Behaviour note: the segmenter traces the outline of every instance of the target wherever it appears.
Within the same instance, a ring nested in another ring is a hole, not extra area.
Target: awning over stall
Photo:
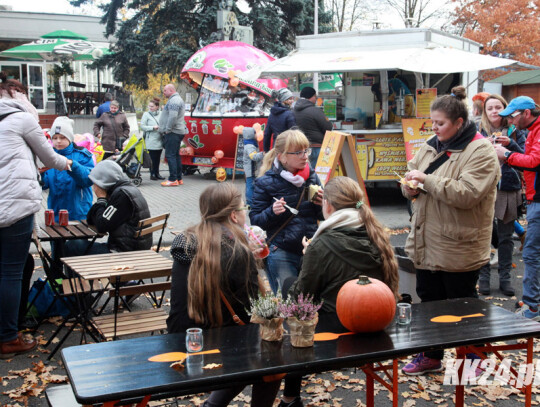
[[[334,72],[373,71],[399,69],[413,72],[442,74],[457,72],[465,72],[491,69],[512,64],[517,61],[478,54],[449,47],[436,46],[428,48],[414,47],[410,48],[348,49],[315,49],[295,50],[287,56],[264,65],[259,72],[262,77],[274,77],[278,75],[288,76],[300,72]],[[250,76],[257,73],[250,72]]]

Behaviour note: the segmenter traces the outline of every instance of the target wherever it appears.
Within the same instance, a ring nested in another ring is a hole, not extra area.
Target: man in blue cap
[[[540,321],[540,315],[538,307],[540,300],[540,177],[536,177],[540,171],[540,119],[540,108],[531,97],[520,96],[513,99],[505,109],[498,114],[507,119],[509,125],[514,124],[519,130],[528,129],[529,133],[525,145],[525,153],[519,153],[508,150],[500,145],[496,145],[496,152],[499,159],[514,167],[523,170],[526,189],[528,227],[523,250],[523,257],[525,268],[523,283],[523,294],[520,309],[516,312],[535,321]]]

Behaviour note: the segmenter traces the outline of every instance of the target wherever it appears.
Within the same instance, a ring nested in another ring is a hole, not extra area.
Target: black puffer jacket
[[[311,144],[322,144],[326,131],[332,130],[332,123],[328,121],[323,111],[310,101],[306,99],[299,99],[296,103],[294,109],[294,115],[297,125],[306,136]]]
[[[365,275],[383,281],[382,262],[378,248],[373,245],[368,236],[365,225],[355,229],[349,228],[330,229],[323,232],[315,238],[307,248],[299,276],[288,292],[296,296],[301,293],[313,295],[316,301],[325,300],[321,310],[325,312],[336,312],[336,301],[339,290],[345,283],[361,275]]]
[[[309,185],[321,185],[320,180],[314,170],[310,168],[310,175],[302,187],[297,187],[280,176],[281,169],[274,167],[261,177],[255,180],[252,207],[249,215],[252,225],[257,225],[266,231],[268,238],[272,237],[275,233],[292,215],[288,210],[277,216],[272,209],[275,197],[279,199],[283,197],[288,206],[296,208],[300,198],[299,214],[293,217],[291,221],[278,233],[270,243],[284,250],[301,255],[303,248],[301,241],[303,236],[311,238],[317,229],[317,220],[323,220],[321,206],[312,203],[307,199]]]
[[[249,298],[257,296],[258,290],[257,270],[255,264],[255,260],[251,261],[251,267],[247,264],[248,262],[239,255],[232,259],[234,241],[231,234],[227,229],[223,228],[221,247],[221,267],[223,271],[221,289],[234,311],[244,323],[249,323],[249,317],[246,312],[250,305]],[[194,239],[189,242],[185,234],[180,234],[175,239],[171,247],[171,253],[173,260],[171,294],[171,308],[167,323],[169,333],[183,332],[188,328],[198,325],[188,316],[188,278],[190,265],[197,252],[197,243]],[[222,301],[221,309],[223,320],[222,326],[235,325],[230,313]],[[200,326],[205,329],[210,326]]]
[[[283,132],[295,126],[296,125],[293,113],[288,107],[278,102],[276,102],[270,111],[270,115],[267,122],[264,133],[264,137],[263,144],[265,153],[270,150],[272,142],[275,142],[276,137]]]
[[[149,250],[152,246],[152,233],[135,239],[135,235],[139,221],[150,217],[150,212],[147,202],[138,188],[131,184],[129,181],[121,180],[114,185],[108,192],[107,199],[101,198],[91,207],[87,217],[88,224],[96,226],[99,233],[109,233],[108,248],[112,251],[123,252],[139,250]]]

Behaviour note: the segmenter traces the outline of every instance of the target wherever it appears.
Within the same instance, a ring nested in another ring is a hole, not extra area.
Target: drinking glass
[[[186,346],[187,352],[193,353],[194,352],[199,352],[203,350],[203,334],[201,328],[190,328],[186,330]]]
[[[410,324],[412,315],[411,304],[405,303],[398,303],[397,306],[398,318],[397,322],[401,325],[406,325]]]

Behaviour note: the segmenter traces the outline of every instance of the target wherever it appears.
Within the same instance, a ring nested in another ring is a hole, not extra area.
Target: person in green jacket
[[[296,298],[300,293],[313,295],[315,302],[324,301],[320,312],[335,313],[337,296],[340,289],[345,283],[362,275],[378,279],[387,284],[398,300],[398,284],[399,280],[398,267],[387,232],[375,217],[370,207],[365,201],[364,194],[359,184],[351,178],[340,176],[332,179],[325,185],[322,206],[323,215],[326,220],[320,224],[310,243],[305,237],[303,243],[305,252],[301,270],[297,279],[289,288],[288,293]],[[279,407],[303,407],[300,395],[302,379],[300,375],[286,375],[285,386]],[[286,280],[283,287],[288,287],[290,282]]]
[[[387,233],[375,217],[368,204],[364,202],[364,194],[358,183],[350,178],[341,176],[331,179],[325,186],[323,200],[323,214],[325,221],[321,223],[310,242],[304,238],[305,253],[301,270],[298,278],[289,289],[289,293],[296,296],[301,293],[313,295],[316,301],[325,300],[320,312],[336,312],[336,301],[339,290],[348,281],[356,278],[361,274],[380,280],[387,284],[397,297],[398,283],[398,268],[393,249]]]

